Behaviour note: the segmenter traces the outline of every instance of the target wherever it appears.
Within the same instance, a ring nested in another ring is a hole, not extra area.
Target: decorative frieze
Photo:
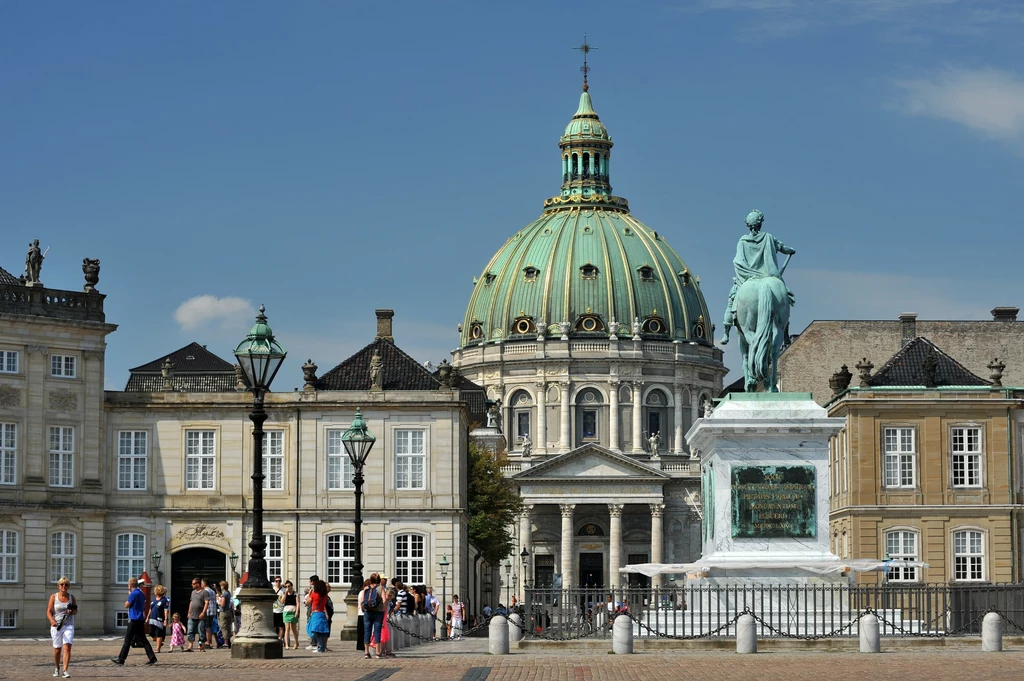
[[[194,541],[200,539],[226,539],[224,532],[218,528],[204,523],[197,523],[181,529],[174,535],[174,540],[181,541]]]
[[[21,393],[20,389],[9,386],[0,385],[0,408],[15,408],[21,406]]]
[[[52,410],[67,412],[76,412],[78,409],[78,394],[69,390],[53,390],[49,392],[49,405]]]

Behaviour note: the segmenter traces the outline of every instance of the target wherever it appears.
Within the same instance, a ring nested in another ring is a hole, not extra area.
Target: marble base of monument
[[[242,587],[238,596],[241,606],[242,615],[240,632],[233,638],[231,649],[231,657],[235,659],[279,659],[283,657],[283,641],[279,639],[273,625],[273,606],[276,596],[272,588],[248,588]]]

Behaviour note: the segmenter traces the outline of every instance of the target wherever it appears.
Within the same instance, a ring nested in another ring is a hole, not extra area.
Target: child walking
[[[186,631],[180,620],[180,616],[178,613],[174,613],[172,617],[172,632],[170,646],[170,652],[173,652],[175,647],[179,647],[179,650],[184,651],[184,647]]]

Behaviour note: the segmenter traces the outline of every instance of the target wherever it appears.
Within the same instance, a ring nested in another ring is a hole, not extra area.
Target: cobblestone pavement
[[[492,681],[647,681],[694,679],[702,681],[768,679],[784,679],[788,681],[863,681],[869,678],[936,681],[967,678],[973,681],[1024,679],[1024,647],[1011,647],[1000,653],[980,653],[978,639],[966,641],[963,648],[919,648],[878,654],[772,651],[743,656],[727,651],[640,652],[628,657],[590,651],[559,650],[528,652],[513,649],[511,656],[488,656],[486,639],[427,644],[399,651],[399,659],[382,661],[366,660],[347,643],[333,641],[336,650],[322,656],[304,651],[288,651],[282,661],[233,661],[228,650],[160,655],[158,665],[146,667],[143,651],[133,649],[124,668],[113,665],[109,659],[119,651],[120,640],[79,639],[74,645],[71,672],[74,679],[127,678],[160,681],[243,681],[266,679],[297,681]],[[0,639],[0,679],[51,679],[52,651],[48,640]]]

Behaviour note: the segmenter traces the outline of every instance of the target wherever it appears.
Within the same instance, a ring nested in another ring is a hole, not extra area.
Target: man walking
[[[190,596],[188,615],[187,636],[190,646],[184,651],[189,652],[193,651],[194,641],[198,634],[200,652],[205,651],[206,637],[206,613],[208,606],[209,594],[202,587],[200,580],[196,578],[192,581],[193,590]]]
[[[434,596],[432,587],[427,587],[426,610],[433,618],[433,622],[431,628],[434,636],[436,636],[436,626],[439,610],[440,600]]]
[[[139,644],[144,648],[148,658],[147,665],[153,665],[158,661],[144,632],[144,625],[149,613],[149,605],[144,593],[138,587],[138,580],[134,577],[129,579],[128,585],[130,594],[124,606],[128,609],[129,620],[123,644],[118,657],[110,659],[114,663],[122,667],[132,645]]]
[[[214,622],[217,616],[218,607],[217,604],[217,595],[207,578],[202,578],[201,583],[203,588],[206,592],[208,597],[205,621],[207,647],[210,648],[217,646],[214,631]]]

